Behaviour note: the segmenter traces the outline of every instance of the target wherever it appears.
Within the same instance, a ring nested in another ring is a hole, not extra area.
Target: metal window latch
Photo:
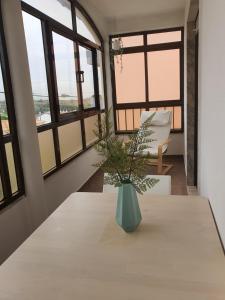
[[[79,71],[78,73],[79,77],[79,81],[80,83],[84,83],[84,71]]]

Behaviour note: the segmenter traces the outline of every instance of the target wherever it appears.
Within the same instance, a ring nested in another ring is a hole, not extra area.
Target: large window
[[[76,1],[62,0],[38,1],[24,0],[22,3],[24,27],[31,78],[36,120],[43,174],[47,176],[91,147],[96,141],[93,133],[96,123],[100,131],[101,121],[101,116],[104,112],[106,104],[104,58],[104,50],[101,36],[91,19],[84,10]]]
[[[60,109],[60,113],[67,113],[72,111],[76,111],[79,109],[77,88],[76,75],[75,61],[74,52],[74,45],[73,41],[63,36],[53,32],[53,43],[55,59],[55,65],[57,84],[57,90],[59,102]]]
[[[175,28],[166,30],[159,30],[148,32],[132,33],[110,36],[111,51],[110,49],[112,83],[113,91],[114,116],[117,133],[122,133],[131,132],[140,127],[140,116],[142,111],[147,110],[157,111],[158,110],[168,110],[172,111],[173,118],[172,123],[172,132],[183,132],[183,28]],[[113,50],[112,43],[117,44],[120,43],[122,51]]]
[[[0,7],[0,209],[7,205],[20,196],[24,193],[24,188],[22,171],[21,164],[19,147],[16,128],[16,120],[15,116],[13,95],[9,68],[8,59],[6,51],[6,45],[4,37],[2,17]]]

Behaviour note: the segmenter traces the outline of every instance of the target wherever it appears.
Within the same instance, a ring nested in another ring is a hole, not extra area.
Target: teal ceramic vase
[[[122,227],[125,232],[134,232],[140,223],[142,218],[138,202],[137,195],[136,191],[131,183],[126,183],[119,187],[117,203],[116,216],[116,221],[118,225]]]

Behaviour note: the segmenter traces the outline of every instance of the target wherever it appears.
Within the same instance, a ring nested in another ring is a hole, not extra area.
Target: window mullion
[[[92,50],[92,54],[93,68],[94,87],[95,95],[95,105],[98,110],[100,110],[100,106],[99,91],[99,86],[98,69],[97,52],[96,48],[95,50]]]
[[[148,85],[149,79],[148,79],[149,77],[148,63],[147,48],[146,50],[147,44],[147,34],[144,34],[144,58],[145,74],[145,88],[146,98],[146,102],[149,102],[149,83]],[[149,110],[148,107],[147,110]]]
[[[76,74],[77,82],[78,100],[79,104],[79,108],[83,113],[84,108],[83,103],[82,84],[80,78],[81,67],[80,66],[80,62],[79,47],[78,42],[76,42],[74,43],[75,47],[75,64],[77,72]],[[80,121],[81,127],[81,132],[83,149],[86,149],[85,129],[84,120],[82,117]]]
[[[104,45],[101,47],[103,48],[101,52],[102,60],[102,64],[103,78],[104,94],[104,103],[105,105],[104,104],[105,109],[103,110],[107,110],[108,108],[107,94],[106,79],[106,75],[105,62],[105,58]]]
[[[42,22],[42,28],[43,38],[45,57],[46,70],[47,76],[48,86],[49,98],[51,113],[52,122],[54,122],[58,121],[59,117],[59,106],[58,93],[56,77],[55,63],[54,52],[53,41],[52,36],[52,32],[48,24],[49,23]]]
[[[71,1],[71,10],[72,16],[73,30],[76,34],[77,32],[77,28],[76,19],[75,6],[74,1]]]
[[[59,119],[59,104],[57,88],[56,75],[55,70],[53,45],[52,34],[47,22],[42,22],[42,27],[43,41],[44,47],[45,61],[47,78],[48,86],[49,99],[51,118],[51,122],[57,122]],[[61,157],[60,153],[59,140],[57,128],[53,128],[52,131],[53,135],[54,147],[56,163],[56,166],[60,166],[61,162]]]

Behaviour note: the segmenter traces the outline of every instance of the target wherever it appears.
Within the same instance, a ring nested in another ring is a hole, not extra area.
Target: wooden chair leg
[[[162,161],[163,160],[162,157],[162,147],[159,147],[158,150],[158,159],[157,164],[158,162],[157,170],[157,174],[160,175],[162,174],[162,170],[163,166]]]
[[[172,164],[163,164],[163,168],[162,175],[166,175],[173,166]]]
[[[162,148],[163,147],[159,146],[158,151],[158,156],[157,160],[152,161],[154,160],[149,159],[148,165],[152,166],[156,166],[157,168],[157,174],[160,175],[166,175],[170,170],[173,166],[172,164],[163,164],[163,157]]]

